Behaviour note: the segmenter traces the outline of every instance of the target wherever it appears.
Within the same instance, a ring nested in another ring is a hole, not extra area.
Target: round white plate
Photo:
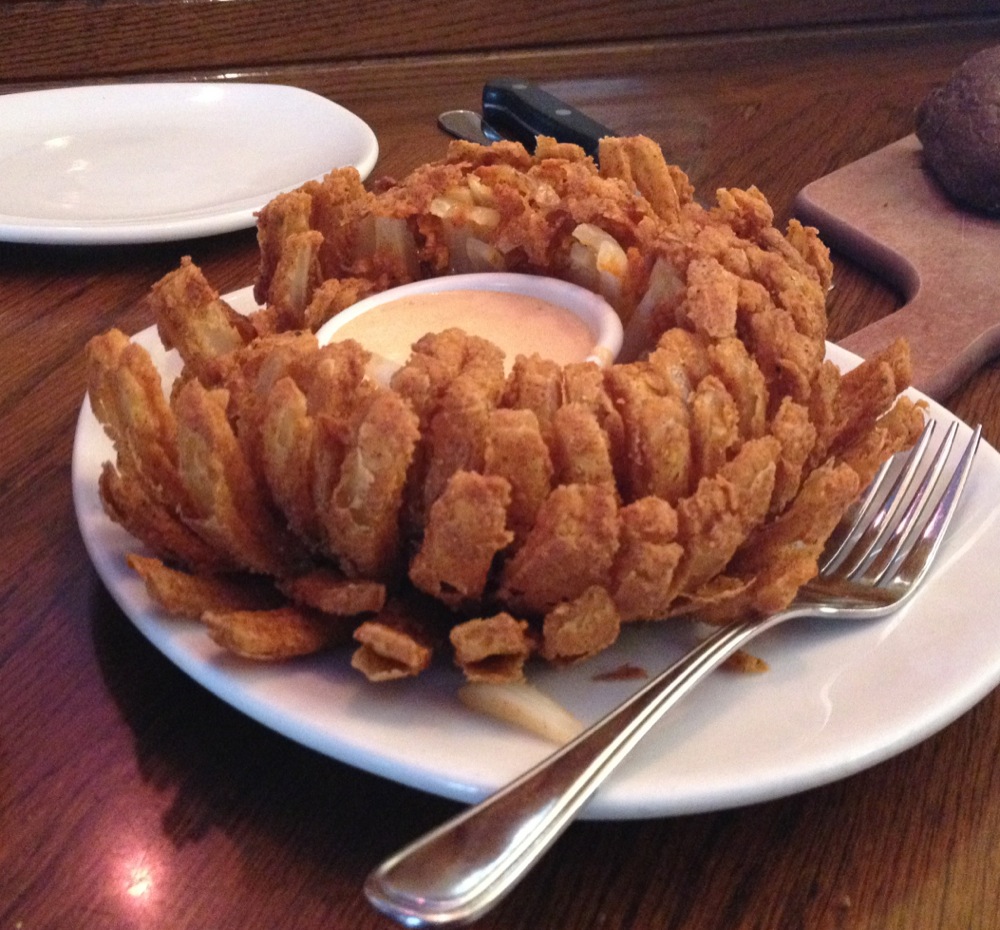
[[[355,166],[365,178],[377,162],[378,147],[374,132],[358,116],[324,97],[298,88],[279,85],[210,82],[96,85],[0,95],[0,240],[32,243],[101,244],[162,241],[221,233],[254,226],[254,214],[279,192],[292,189],[337,167]]]
[[[782,796],[839,779],[901,752],[945,726],[1000,683],[1000,589],[999,454],[982,442],[963,504],[924,591],[912,604],[885,620],[861,623],[804,620],[784,626],[757,640],[752,650],[771,664],[763,675],[718,672],[662,720],[585,810],[587,818],[616,819],[676,815],[744,805]],[[468,710],[454,697],[461,676],[444,660],[417,679],[372,686],[348,666],[350,650],[274,665],[244,662],[219,650],[199,624],[165,618],[150,604],[141,581],[126,568],[123,556],[137,544],[104,515],[96,490],[101,463],[114,457],[112,448],[85,400],[77,424],[72,469],[74,498],[81,534],[98,573],[125,614],[166,657],[217,696],[272,729],[333,758],[413,787],[465,802],[476,801],[543,758],[553,748],[543,740]],[[561,670],[532,667],[531,680],[586,722],[594,721],[642,683],[594,679],[629,662],[652,673],[680,656],[692,642],[686,623],[630,626],[616,645],[588,663]],[[148,349],[169,380],[180,369],[176,358],[164,352],[152,327],[135,338]],[[847,367],[857,359],[832,345],[828,355]],[[931,401],[931,413],[946,424],[955,418]],[[252,300],[245,290],[229,297],[241,307]],[[962,425],[959,440],[971,433]]]

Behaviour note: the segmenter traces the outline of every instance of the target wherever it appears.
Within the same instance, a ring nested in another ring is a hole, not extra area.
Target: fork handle
[[[718,666],[757,635],[787,617],[779,614],[723,626],[613,711],[516,780],[398,852],[370,874],[365,886],[366,895],[378,909],[409,927],[438,926],[471,922],[495,905],[558,838],[584,804],[668,709]]]

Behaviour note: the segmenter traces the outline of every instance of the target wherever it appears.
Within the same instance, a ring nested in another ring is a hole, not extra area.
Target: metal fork
[[[930,421],[912,452],[886,464],[828,541],[816,580],[804,586],[788,610],[725,625],[613,711],[518,779],[400,851],[371,873],[364,888],[369,900],[380,910],[410,928],[468,923],[484,914],[504,896],[554,842],[594,792],[669,708],[730,656],[756,636],[790,619],[800,617],[875,618],[896,610],[916,592],[932,564],[967,481],[982,431],[977,426],[954,467],[945,472],[958,427],[954,421],[935,452],[930,451],[934,422]]]

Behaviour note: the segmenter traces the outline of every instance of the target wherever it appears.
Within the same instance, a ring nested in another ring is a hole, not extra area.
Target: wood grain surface
[[[82,348],[89,337],[114,325],[132,333],[151,323],[140,301],[152,282],[190,254],[222,292],[250,283],[257,263],[254,232],[179,242],[94,248],[0,245],[0,749],[0,930],[293,930],[387,930],[392,924],[369,908],[360,889],[366,874],[386,856],[458,808],[319,756],[250,721],[192,683],[146,642],[111,600],[88,562],[73,515],[69,470],[74,428],[85,388]],[[989,15],[938,16],[943,5],[924,4],[925,20],[831,25],[836,4],[811,19],[806,4],[790,4],[809,28],[738,31],[746,4],[662,5],[675,22],[688,14],[691,34],[642,38],[659,5],[637,4],[638,25],[627,35],[576,22],[546,49],[515,40],[519,19],[489,23],[517,48],[490,52],[468,21],[425,57],[405,30],[366,59],[284,51],[280,41],[258,43],[256,24],[215,54],[200,46],[169,52],[135,25],[156,9],[171,20],[159,28],[180,36],[196,13],[210,21],[220,7],[266,10],[267,4],[127,4],[17,1],[0,12],[3,80],[36,84],[71,77],[175,73],[285,82],[322,92],[354,110],[373,126],[382,145],[377,174],[399,175],[445,151],[434,117],[444,107],[475,106],[485,77],[522,73],[622,133],[646,132],[687,170],[704,197],[720,186],[760,186],[784,223],[796,194],[806,183],[912,132],[912,110],[965,56],[1000,41],[1000,18]],[[501,930],[994,930],[1000,898],[1000,694],[993,693],[942,732],[889,761],[835,784],[746,809],[638,822],[576,824],[482,928]],[[900,299],[883,281],[839,256],[829,305],[831,338],[837,339],[893,311]],[[984,422],[988,441],[1000,443],[1000,370],[990,363],[947,400],[962,419]],[[97,23],[120,22],[118,45],[104,33],[99,49],[78,33],[88,11]],[[362,15],[371,44],[382,12],[388,25],[401,23],[396,5],[374,3]],[[726,13],[732,35],[695,34],[712,10]],[[45,14],[54,26],[49,37],[12,25]],[[301,5],[301,28],[320,29],[322,4]],[[346,51],[354,23],[333,23],[326,30]],[[997,607],[984,604],[982,623],[998,623]],[[451,4],[430,4],[444,23]],[[68,29],[77,37],[69,48],[59,44]],[[781,4],[761,5],[773,17]]]
[[[484,0],[456,3],[445,0],[352,2],[343,0],[140,0],[4,0],[0,5],[0,81],[59,80],[183,70],[229,72],[235,68],[329,62],[357,63],[380,58],[563,47],[614,42],[657,41],[680,36],[719,35],[820,27],[925,22],[945,26],[963,17],[976,19],[1000,12],[997,0],[892,0],[878,5],[851,0],[763,0],[750,4],[737,0],[609,0],[603,3],[557,0],[543,4],[522,0],[510,0],[501,7]]]

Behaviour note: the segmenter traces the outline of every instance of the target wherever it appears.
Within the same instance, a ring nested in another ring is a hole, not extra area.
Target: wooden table
[[[384,928],[392,925],[368,906],[360,890],[366,873],[395,849],[456,811],[456,805],[373,777],[315,754],[255,724],[194,684],[147,643],[110,599],[87,559],[74,519],[68,474],[74,427],[84,393],[83,344],[112,325],[133,333],[150,324],[139,300],[153,281],[190,253],[223,292],[250,283],[255,271],[255,233],[246,231],[202,240],[118,247],[0,246],[0,858],[1,930]],[[993,928],[1000,900],[1000,693],[994,693],[944,731],[900,756],[838,783],[746,809],[640,822],[579,822],[483,926],[505,930],[779,928]],[[445,150],[434,117],[446,107],[475,106],[485,77],[523,73],[620,132],[651,134],[707,196],[718,186],[758,186],[769,196],[782,223],[802,185],[912,131],[912,111],[927,91],[972,51],[1000,41],[1000,20],[995,15],[922,27],[885,25],[611,44],[598,56],[563,50],[392,59],[379,68],[319,65],[240,71],[238,77],[292,82],[330,95],[368,120],[382,143],[377,174],[401,174]],[[893,309],[898,299],[882,282],[839,260],[829,310],[834,340]],[[1000,443],[1000,370],[990,365],[949,400],[949,408],[968,421],[982,420],[989,442]],[[995,608],[984,605],[983,623],[995,621]]]

